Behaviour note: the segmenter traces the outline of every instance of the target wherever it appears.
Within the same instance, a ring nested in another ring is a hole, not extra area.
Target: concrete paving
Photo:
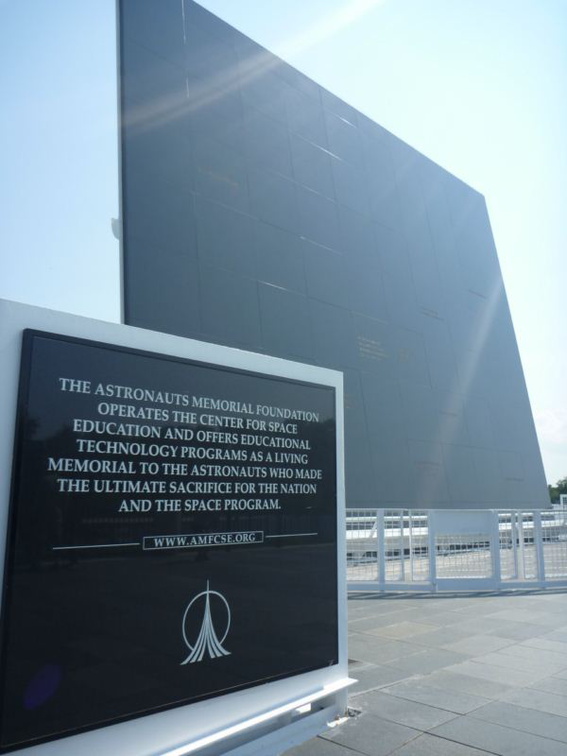
[[[485,756],[567,756],[567,589],[556,590],[458,594],[352,594],[349,599],[349,674],[359,682],[351,688],[350,707],[357,714],[341,725],[288,752],[286,756]]]

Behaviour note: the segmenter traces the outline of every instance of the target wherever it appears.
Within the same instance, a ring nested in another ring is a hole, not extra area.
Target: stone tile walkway
[[[349,600],[349,674],[359,682],[351,688],[350,707],[359,713],[340,726],[286,753],[291,756],[567,756],[567,588],[543,591],[460,594],[352,594]]]

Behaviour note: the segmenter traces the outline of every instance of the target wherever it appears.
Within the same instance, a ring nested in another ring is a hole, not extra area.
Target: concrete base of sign
[[[205,749],[207,754],[221,754],[225,756],[276,756],[284,751],[313,737],[327,729],[330,723],[343,716],[347,709],[346,690],[355,680],[347,678],[313,693],[215,733],[167,752],[162,756],[184,756],[188,754],[198,753]]]
[[[90,320],[62,313],[0,300],[0,415],[3,420],[0,436],[0,563],[3,562],[7,534],[11,476],[22,337],[23,329],[33,329],[68,337],[86,339],[125,348],[174,357],[303,383],[332,387],[336,396],[337,496],[338,509],[337,538],[338,662],[325,667],[179,706],[23,748],[20,752],[34,756],[70,756],[80,752],[84,756],[97,756],[101,753],[119,753],[123,756],[181,756],[194,753],[210,755],[229,754],[244,756],[277,754],[323,731],[329,723],[343,716],[347,707],[346,689],[353,681],[349,679],[347,658],[344,496],[342,375],[334,371],[126,326]]]

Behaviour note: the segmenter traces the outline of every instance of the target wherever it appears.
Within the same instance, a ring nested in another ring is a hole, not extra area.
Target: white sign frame
[[[332,666],[198,702],[18,750],[26,756],[97,756],[101,753],[119,753],[123,756],[184,756],[207,748],[207,754],[276,754],[324,730],[328,722],[344,715],[346,708],[346,689],[353,681],[348,676],[346,598],[343,378],[340,372],[231,348],[123,325],[94,320],[8,301],[0,300],[0,408],[3,430],[0,434],[0,565],[4,563],[20,364],[22,333],[27,327],[61,335],[81,338],[253,372],[335,388],[337,435],[337,532],[338,663]]]

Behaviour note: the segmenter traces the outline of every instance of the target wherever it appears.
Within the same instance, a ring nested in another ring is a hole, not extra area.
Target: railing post
[[[399,543],[398,547],[400,558],[401,582],[406,582],[405,554],[404,527],[404,514],[406,510],[399,510],[400,512],[398,521]]]
[[[500,547],[499,512],[496,509],[491,511],[492,516],[490,537],[492,557],[493,578],[495,583],[495,588],[500,590],[502,581],[501,570]]]
[[[376,512],[377,536],[377,547],[378,569],[378,580],[383,590],[385,588],[386,580],[385,549],[385,534],[384,529],[385,525],[384,514],[384,509],[378,509]]]
[[[537,570],[537,579],[544,584],[546,581],[545,566],[545,559],[543,545],[543,538],[541,514],[539,510],[533,512],[534,536],[534,544],[536,552]]]
[[[436,550],[435,527],[435,515],[433,510],[427,510],[427,517],[428,540],[429,562],[429,579],[433,593],[437,591],[436,568]]]
[[[414,566],[413,543],[413,519],[412,510],[408,510],[408,538],[409,560],[409,565],[410,579],[413,583],[414,579]]]
[[[519,548],[518,552],[519,556],[518,573],[518,578],[523,581],[526,579],[525,550],[524,518],[524,513],[519,509],[518,514]]]
[[[515,580],[519,580],[519,561],[518,554],[519,534],[520,532],[518,522],[518,515],[517,511],[511,511],[511,527],[510,531],[511,535],[513,554],[513,573],[510,577]]]

